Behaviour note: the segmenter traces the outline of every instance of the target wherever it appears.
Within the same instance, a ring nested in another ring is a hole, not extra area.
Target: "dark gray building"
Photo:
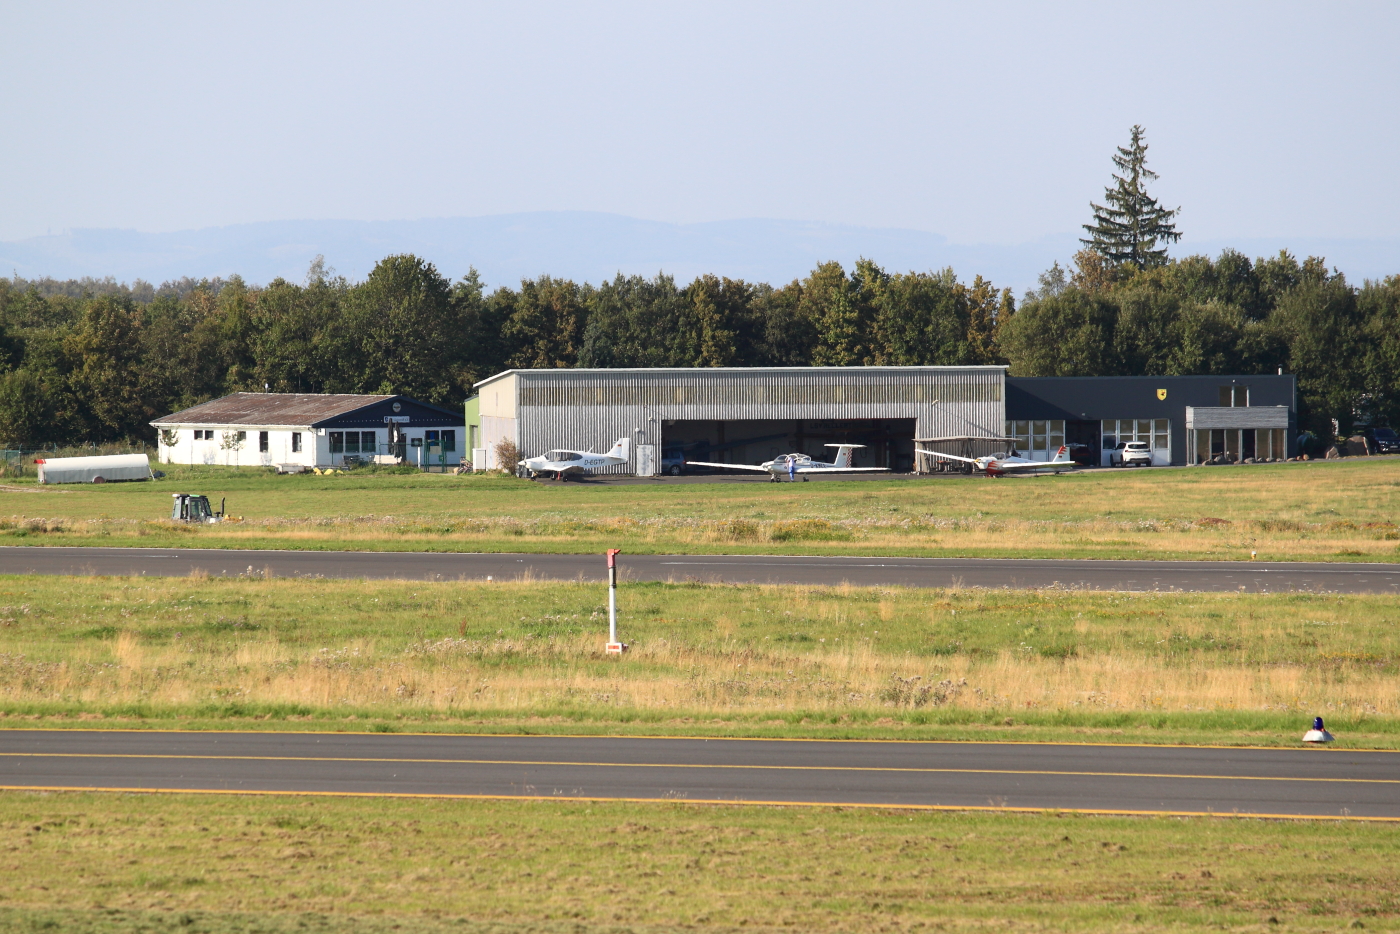
[[[1018,449],[1045,460],[1062,444],[1082,444],[1098,454],[1091,462],[1108,466],[1109,454],[1120,441],[1146,441],[1151,446],[1154,465],[1199,464],[1218,456],[1228,460],[1277,459],[1296,455],[1296,384],[1293,375],[1261,376],[1083,377],[1006,378],[1006,436],[1016,438]]]

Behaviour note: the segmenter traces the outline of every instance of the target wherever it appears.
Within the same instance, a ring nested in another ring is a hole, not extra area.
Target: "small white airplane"
[[[813,460],[809,455],[797,453],[782,455],[760,465],[746,465],[711,462],[687,461],[688,464],[707,467],[754,471],[769,473],[771,482],[780,482],[783,476],[794,482],[799,474],[805,483],[811,474],[826,474],[868,472],[888,472],[888,468],[859,468],[851,466],[853,450],[865,446],[856,444],[827,444],[826,447],[838,448],[834,462],[830,463]]]
[[[618,439],[611,449],[603,454],[560,449],[551,450],[542,455],[518,461],[518,465],[529,471],[531,478],[544,474],[554,474],[557,480],[566,481],[571,475],[580,476],[598,469],[628,463],[631,439],[624,437]]]
[[[983,471],[990,477],[1000,477],[1010,473],[1060,473],[1067,470],[1074,470],[1078,466],[1069,458],[1068,446],[1061,446],[1051,461],[1037,461],[1022,457],[1014,451],[1001,455],[993,455],[976,458],[971,458],[937,452],[916,448],[916,452],[936,458],[971,464],[977,471]]]

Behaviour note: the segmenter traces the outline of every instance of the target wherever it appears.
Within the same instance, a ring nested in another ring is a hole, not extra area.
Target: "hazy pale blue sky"
[[[501,3],[62,3],[2,1],[0,89],[0,240],[86,226],[160,231],[295,218],[382,220],[553,210],[603,211],[671,223],[759,217],[919,229],[962,242],[1013,243],[1077,230],[1109,178],[1109,156],[1134,122],[1146,125],[1161,199],[1184,208],[1179,223],[1192,239],[1400,236],[1400,4],[1390,3]]]

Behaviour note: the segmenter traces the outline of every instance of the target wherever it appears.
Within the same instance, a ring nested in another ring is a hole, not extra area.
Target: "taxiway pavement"
[[[1093,745],[582,737],[0,730],[0,788],[21,789],[660,800],[703,802],[951,808],[1055,809],[1115,812],[1400,819],[1400,753],[1315,749],[1251,749]]]
[[[624,555],[619,558],[622,580],[746,583],[849,584],[860,586],[1035,588],[1055,586],[1114,591],[1196,591],[1400,593],[1400,564],[1002,559],[951,558],[813,557],[762,555]],[[306,577],[425,580],[509,580],[521,578],[602,581],[607,575],[602,555],[174,549],[0,546],[0,574],[110,575],[115,576],[183,576],[198,572],[224,577],[252,573],[283,577]]]

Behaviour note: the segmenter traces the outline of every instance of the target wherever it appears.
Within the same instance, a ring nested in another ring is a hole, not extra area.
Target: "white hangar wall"
[[[501,439],[513,439],[526,457],[554,448],[603,451],[624,435],[632,440],[632,463],[611,472],[636,473],[639,445],[652,445],[659,458],[666,421],[742,422],[796,420],[914,419],[916,437],[1002,433],[1005,421],[1005,368],[998,366],[969,367],[865,367],[509,370],[478,384],[483,442],[488,450],[488,465],[496,468],[494,447]]]

